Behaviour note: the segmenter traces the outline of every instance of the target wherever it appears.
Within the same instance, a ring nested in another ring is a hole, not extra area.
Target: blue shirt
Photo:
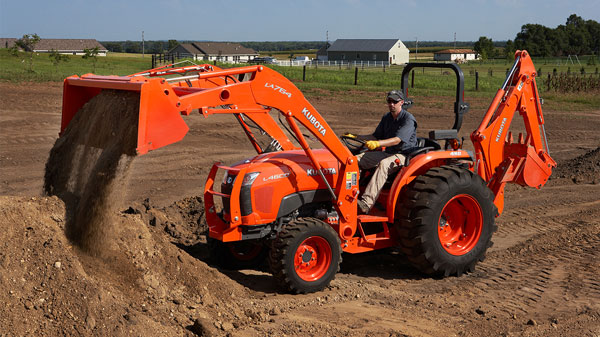
[[[416,136],[417,123],[413,115],[403,109],[395,120],[390,112],[384,115],[372,135],[379,140],[397,137],[403,141],[399,144],[394,146],[386,147],[385,152],[397,154],[395,153],[407,154],[416,148],[417,144],[417,134]]]

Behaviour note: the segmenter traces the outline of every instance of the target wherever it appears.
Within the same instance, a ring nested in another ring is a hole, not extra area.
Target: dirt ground
[[[65,237],[65,205],[59,198],[42,196],[44,166],[59,131],[62,88],[61,84],[0,84],[0,284],[0,336],[49,335],[124,335],[293,336],[600,336],[600,179],[600,108],[594,111],[544,110],[551,154],[559,165],[548,184],[541,190],[507,187],[505,212],[497,219],[499,229],[492,239],[495,243],[474,273],[442,279],[426,278],[406,264],[395,250],[358,255],[345,255],[340,272],[327,290],[307,295],[291,295],[280,291],[266,269],[234,271],[219,270],[207,265],[202,200],[204,181],[213,161],[231,163],[255,153],[231,116],[216,116],[206,119],[196,114],[185,118],[191,130],[183,141],[139,157],[133,162],[123,204],[117,218],[116,232],[105,257],[93,257],[78,250]],[[386,108],[377,96],[364,93],[352,103],[345,95],[308,98],[338,134],[348,131],[368,134]],[[429,130],[450,128],[452,121],[450,106],[441,108],[443,98],[433,98],[434,104],[417,104],[410,109],[419,122],[419,135],[426,135]],[[463,122],[462,137],[476,128],[489,101],[465,97],[473,107]]]

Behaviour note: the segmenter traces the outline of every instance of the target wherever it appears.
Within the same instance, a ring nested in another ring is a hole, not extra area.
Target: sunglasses
[[[389,103],[396,104],[397,104],[401,101],[396,101],[389,99],[391,100],[387,100],[388,105]]]

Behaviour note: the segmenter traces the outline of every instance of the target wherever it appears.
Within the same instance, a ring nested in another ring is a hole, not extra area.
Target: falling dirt
[[[49,180],[64,196],[40,196],[44,187],[44,167],[60,126],[61,84],[0,84],[0,242],[0,336],[45,336],[68,335],[99,336],[431,336],[600,336],[600,240],[600,186],[598,176],[600,109],[584,112],[544,111],[551,154],[558,164],[549,183],[540,190],[507,186],[504,214],[497,218],[498,230],[485,260],[470,275],[440,279],[426,278],[408,265],[395,249],[345,256],[341,269],[329,288],[313,294],[291,295],[281,291],[266,270],[222,270],[206,265],[206,227],[202,197],[204,180],[213,162],[231,163],[254,153],[242,132],[231,127],[236,122],[223,116],[208,119],[192,115],[185,117],[191,130],[182,141],[131,161],[129,181],[118,180],[126,165],[115,166],[118,189],[109,186],[108,193],[124,189],[123,201],[113,207],[110,245],[103,246],[111,253],[97,257],[83,252],[64,235],[74,216],[70,184],[78,182],[60,178],[73,173],[55,171]],[[332,95],[308,97],[338,135],[346,131],[368,132],[377,122],[383,109],[380,96],[359,104]],[[433,129],[445,129],[452,123],[451,106],[446,110],[431,107],[447,98],[419,98],[434,101],[430,107],[417,103],[411,110],[419,122],[421,136]],[[489,99],[468,99],[475,107],[465,117],[463,127],[465,137],[478,126]],[[55,158],[83,158],[83,139],[71,155],[62,148]],[[104,144],[101,139],[87,144]],[[108,150],[97,147],[97,154]]]
[[[64,201],[67,209],[66,224],[66,235],[74,243],[83,249],[96,254],[102,253],[111,236],[115,213],[121,205],[123,188],[126,183],[130,166],[135,157],[137,140],[137,125],[139,105],[139,93],[135,92],[104,90],[84,105],[70,122],[62,137],[58,138],[50,153],[46,166],[44,189],[47,195],[56,195]]]

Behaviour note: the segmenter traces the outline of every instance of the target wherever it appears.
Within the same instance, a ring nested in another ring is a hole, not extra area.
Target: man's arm
[[[379,146],[382,147],[388,147],[397,145],[401,143],[403,141],[399,138],[397,137],[394,137],[386,139],[380,140],[379,141]]]

